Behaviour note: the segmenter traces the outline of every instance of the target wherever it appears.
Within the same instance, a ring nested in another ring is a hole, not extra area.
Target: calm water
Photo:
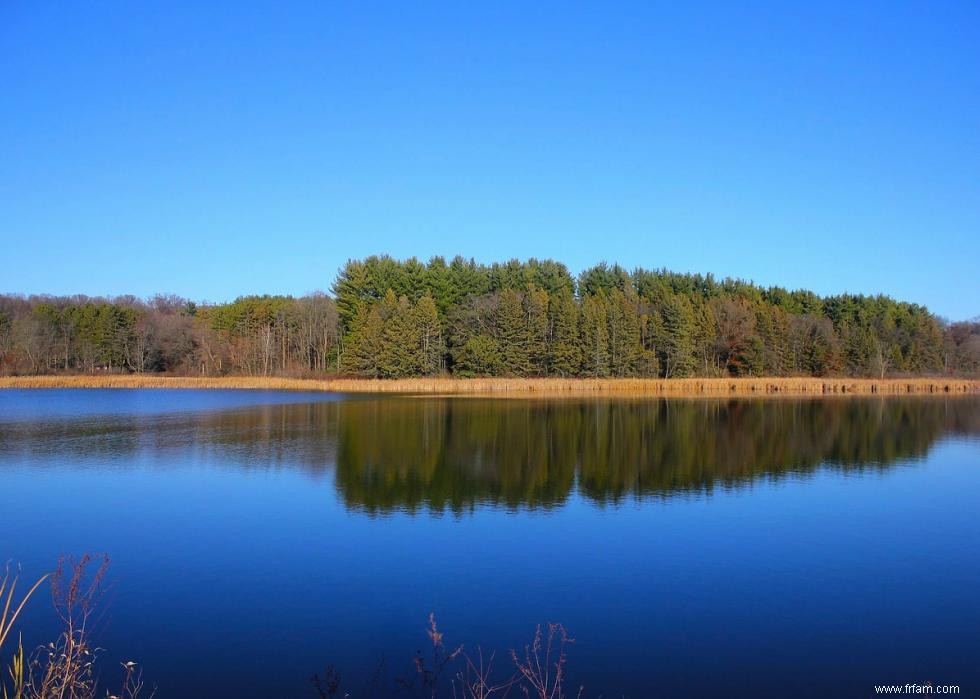
[[[577,640],[570,652],[570,674],[589,696],[872,696],[874,683],[961,684],[963,697],[980,695],[980,399],[858,399],[818,401],[525,401],[342,397],[297,392],[0,391],[0,557],[17,561],[32,575],[50,569],[60,553],[108,552],[112,559],[109,588],[96,627],[107,682],[120,660],[139,660],[163,697],[315,697],[307,678],[333,663],[353,690],[361,687],[383,657],[389,675],[411,675],[414,650],[425,647],[426,615],[435,610],[448,642],[506,651],[527,641],[537,622],[562,621]],[[43,595],[28,608],[25,645],[47,640],[58,627]]]

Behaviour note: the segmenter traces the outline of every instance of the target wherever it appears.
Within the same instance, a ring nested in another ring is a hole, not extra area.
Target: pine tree
[[[695,354],[695,371],[702,375],[709,376],[719,372],[716,348],[717,323],[712,304],[703,298],[698,298],[692,305],[692,311],[694,322],[692,337]]]
[[[358,316],[369,304],[367,285],[368,281],[365,263],[360,261],[349,260],[338,274],[337,278],[332,288],[336,301],[342,332],[348,332],[352,331],[357,321],[364,322],[367,316]]]
[[[769,306],[761,305],[756,312],[758,333],[762,348],[761,352],[763,363],[760,373],[772,376],[785,376],[789,371],[790,356],[789,341],[789,314],[777,306]]]
[[[625,377],[635,375],[641,351],[640,336],[640,326],[635,293],[628,286],[626,293],[618,289],[612,291],[608,298],[608,330],[611,372],[614,376]]]
[[[380,374],[379,365],[382,343],[382,333],[384,325],[381,315],[381,311],[378,305],[370,306],[365,305],[358,308],[357,313],[351,324],[351,330],[346,341],[346,350],[341,359],[341,370],[376,379]]]
[[[582,358],[582,374],[591,377],[604,377],[609,375],[609,351],[608,340],[607,307],[605,296],[598,296],[588,296],[583,300],[580,321],[580,350]]]
[[[503,370],[503,359],[499,343],[492,337],[483,334],[470,337],[460,349],[457,357],[456,374],[463,377],[488,376],[499,375]]]
[[[525,300],[527,319],[527,342],[529,350],[529,362],[528,367],[530,375],[539,376],[547,374],[549,329],[549,296],[546,291],[532,287],[526,295]]]
[[[530,355],[527,324],[522,296],[514,289],[505,289],[500,293],[497,314],[497,337],[502,357],[502,369],[505,374],[515,376],[523,376],[529,373]]]
[[[417,364],[419,373],[426,375],[434,374],[440,371],[443,351],[441,331],[436,304],[432,296],[427,293],[418,300],[413,309],[414,323],[414,331],[418,338],[418,357]]]
[[[436,305],[440,317],[444,319],[454,305],[458,303],[457,290],[454,285],[450,270],[443,257],[432,257],[428,262],[423,277],[424,284]]]
[[[564,290],[554,297],[550,306],[552,331],[551,336],[549,367],[549,373],[564,377],[577,374],[581,367],[581,356],[579,336],[579,308],[570,290]]]
[[[695,365],[693,336],[694,320],[691,304],[686,297],[670,294],[665,297],[665,302],[661,311],[663,322],[663,335],[660,344],[662,355],[661,367],[666,378],[683,377],[691,375]]]
[[[396,378],[421,374],[421,366],[419,348],[421,344],[421,331],[408,299],[404,295],[396,299],[393,291],[389,290],[381,304],[381,314],[384,321],[381,336],[381,348],[378,359],[379,375],[385,378]]]

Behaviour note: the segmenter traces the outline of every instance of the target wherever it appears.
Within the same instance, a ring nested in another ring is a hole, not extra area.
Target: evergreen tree
[[[343,333],[351,330],[360,312],[374,300],[367,294],[367,273],[365,263],[360,261],[349,260],[340,271],[332,288],[335,298],[342,330]],[[361,317],[362,322],[366,319]]]
[[[480,266],[472,259],[467,260],[457,255],[451,262],[449,268],[451,283],[457,303],[462,302],[469,297],[480,296],[489,293],[491,289],[488,269],[484,266]]]
[[[629,286],[626,293],[616,288],[608,296],[608,333],[610,368],[612,375],[620,377],[635,376],[641,352],[640,323],[635,294]]]
[[[924,310],[916,317],[914,337],[912,344],[912,354],[914,358],[909,369],[917,373],[930,373],[942,371],[944,367],[943,353],[943,332],[938,321]]]
[[[527,341],[529,353],[528,368],[530,375],[541,376],[547,374],[549,353],[549,296],[547,292],[532,286],[526,295],[525,300],[527,319]]]
[[[790,314],[779,307],[773,306],[757,312],[765,317],[764,334],[760,333],[765,352],[765,364],[764,373],[776,376],[784,376],[790,373],[790,351],[789,347],[790,325]]]
[[[694,318],[691,305],[686,297],[670,294],[665,297],[665,302],[661,311],[663,322],[663,336],[659,344],[662,352],[660,366],[666,378],[686,377],[692,374],[695,364],[693,335],[694,331]]]
[[[455,304],[459,303],[458,292],[453,283],[452,275],[443,257],[436,256],[429,260],[424,273],[424,283],[425,287],[435,303],[439,317],[444,319]]]
[[[882,346],[877,335],[872,327],[853,323],[849,319],[841,322],[837,329],[837,334],[840,340],[842,359],[845,370],[848,374],[857,376],[881,374],[885,373],[888,360],[887,349]]]
[[[414,305],[413,336],[418,336],[418,359],[417,364],[419,373],[426,375],[434,374],[440,371],[443,353],[442,332],[439,322],[437,306],[432,296],[427,293]]]
[[[711,376],[719,373],[719,362],[716,349],[717,321],[714,312],[712,303],[702,298],[698,298],[692,305],[693,324],[692,339],[695,354],[694,371],[700,375]]]
[[[502,353],[498,341],[491,337],[483,334],[470,337],[460,349],[457,358],[457,374],[462,377],[493,376],[501,374],[504,366]]]
[[[628,273],[619,265],[610,266],[603,262],[585,271],[580,275],[578,284],[579,292],[583,297],[595,296],[601,293],[608,294],[616,289],[623,291],[631,283]]]
[[[497,312],[497,337],[502,358],[502,370],[506,375],[523,376],[529,373],[531,355],[527,319],[525,314],[523,298],[517,291],[507,288],[499,294],[499,306]]]
[[[607,315],[607,304],[604,296],[588,296],[583,300],[580,321],[580,351],[582,359],[582,375],[593,377],[604,377],[609,375],[609,348]]]
[[[421,354],[419,350],[421,346],[421,328],[408,300],[404,295],[396,299],[393,291],[389,290],[381,304],[381,315],[383,322],[381,337],[381,347],[378,359],[378,374],[384,378],[396,378],[417,375],[422,372]]]
[[[564,377],[576,375],[582,367],[579,335],[579,310],[571,291],[566,289],[553,298],[550,305],[552,330],[550,347],[549,372],[555,375]]]
[[[351,331],[346,341],[346,349],[341,360],[341,370],[350,372],[370,378],[377,378],[380,374],[379,366],[382,347],[382,335],[384,324],[379,306],[365,306],[360,306],[351,324]]]

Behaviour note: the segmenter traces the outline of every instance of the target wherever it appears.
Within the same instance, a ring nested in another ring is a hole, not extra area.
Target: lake
[[[528,643],[537,623],[562,622],[574,638],[567,657],[572,697],[583,683],[585,697],[874,696],[874,684],[959,684],[967,697],[980,689],[980,397],[730,400],[541,400],[348,396],[260,391],[0,390],[0,558],[20,563],[28,577],[51,569],[61,553],[107,552],[112,561],[101,605],[93,623],[105,683],[114,683],[120,661],[137,660],[160,697],[317,697],[309,678],[332,664],[357,697],[380,665],[386,690],[396,677],[412,677],[415,650],[426,651],[428,614],[434,611],[447,644],[497,651],[496,665],[508,671],[510,650]],[[59,628],[46,594],[37,595],[21,619],[27,648],[51,639]]]

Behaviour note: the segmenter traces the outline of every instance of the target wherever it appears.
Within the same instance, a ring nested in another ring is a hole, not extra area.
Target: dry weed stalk
[[[57,640],[38,650],[29,667],[29,675],[23,691],[23,699],[96,699],[97,685],[94,667],[97,651],[90,639],[90,627],[94,611],[101,596],[109,561],[108,555],[95,560],[88,553],[78,559],[62,557],[51,577],[52,602],[63,625],[63,631]],[[125,674],[118,694],[106,693],[107,699],[139,699],[145,695],[146,688],[142,678],[142,672],[136,662],[121,663]],[[152,699],[155,690],[150,692],[148,699]]]
[[[124,669],[124,680],[119,694],[108,694],[106,699],[141,699],[146,688],[142,676],[142,671],[135,662],[129,661],[121,664]],[[155,696],[156,690],[153,689],[146,699],[151,699]]]
[[[90,644],[88,627],[109,563],[108,556],[103,556],[101,563],[92,575],[87,574],[93,556],[85,554],[78,560],[62,557],[51,579],[52,599],[56,611],[63,624],[63,631],[57,640],[40,649],[33,657],[27,695],[39,699],[94,699],[96,689],[93,667],[96,651]]]
[[[20,641],[4,676],[0,674],[0,689],[3,699],[95,699],[97,690],[93,665],[97,651],[92,647],[89,637],[90,621],[100,595],[109,563],[109,556],[102,556],[95,570],[91,570],[92,556],[87,554],[78,559],[61,557],[54,573],[42,575],[15,606],[15,598],[18,576],[11,577],[9,564],[0,582],[0,651],[28,601],[46,579],[50,578],[52,598],[55,610],[63,625],[63,631],[56,641],[40,648],[28,659]],[[155,688],[147,697],[141,670],[135,662],[122,663],[124,674],[119,694],[105,693],[106,699],[153,699]]]
[[[321,699],[344,697],[407,696],[434,699],[438,693],[450,690],[451,699],[505,699],[516,688],[530,699],[567,699],[565,692],[567,656],[565,647],[573,642],[562,624],[549,624],[546,638],[538,624],[531,644],[524,648],[523,656],[512,650],[511,657],[513,664],[509,675],[504,676],[495,668],[495,654],[484,655],[479,646],[474,657],[466,653],[462,645],[447,650],[434,614],[430,614],[426,633],[432,645],[430,658],[419,649],[413,659],[415,671],[411,678],[394,677],[394,692],[378,690],[383,661],[379,666],[370,685],[361,693],[349,694],[343,690],[339,674],[329,665],[323,675],[314,675],[310,681]],[[585,687],[579,687],[577,698],[581,699]],[[455,662],[455,674],[449,674]]]
[[[497,696],[501,699],[507,696],[518,680],[518,676],[515,672],[505,680],[498,682],[493,680],[493,668],[495,653],[491,653],[485,661],[482,649],[478,647],[477,652],[477,658],[476,662],[467,654],[463,654],[465,665],[464,669],[457,673],[452,685],[454,699],[490,699]]]
[[[525,696],[537,699],[565,699],[564,681],[567,661],[566,646],[575,640],[569,637],[565,628],[562,624],[549,623],[547,637],[543,638],[541,626],[538,624],[531,646],[525,646],[523,658],[519,657],[516,651],[511,651],[512,660],[520,673],[530,686],[522,686]],[[584,688],[580,686],[578,696],[581,697]]]
[[[437,696],[441,677],[446,668],[461,654],[463,649],[461,645],[452,650],[447,650],[443,643],[443,634],[438,629],[434,612],[429,614],[429,627],[426,632],[432,644],[431,657],[427,666],[426,658],[421,650],[417,651],[414,659],[415,675],[410,679],[396,678],[396,683],[403,688],[420,696],[427,696],[433,699]]]

